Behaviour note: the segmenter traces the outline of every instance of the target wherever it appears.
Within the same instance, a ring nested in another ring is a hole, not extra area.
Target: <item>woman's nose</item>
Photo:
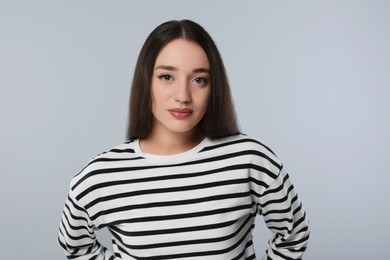
[[[187,103],[191,102],[191,96],[190,87],[188,83],[182,82],[184,83],[179,84],[176,89],[175,97],[175,101],[181,103]]]

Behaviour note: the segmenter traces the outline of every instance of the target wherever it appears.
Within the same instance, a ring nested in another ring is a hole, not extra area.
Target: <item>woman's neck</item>
[[[200,143],[204,139],[204,135],[197,131],[193,131],[186,133],[175,133],[169,132],[161,134],[161,132],[157,133],[153,131],[145,138],[140,140],[140,146],[142,151],[146,153],[154,154],[159,155],[172,155],[182,153],[191,149]]]

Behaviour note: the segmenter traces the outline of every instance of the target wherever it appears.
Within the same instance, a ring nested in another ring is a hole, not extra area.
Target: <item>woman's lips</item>
[[[183,109],[176,108],[168,110],[169,112],[174,118],[179,119],[184,119],[188,117],[192,114],[193,111],[190,109]]]

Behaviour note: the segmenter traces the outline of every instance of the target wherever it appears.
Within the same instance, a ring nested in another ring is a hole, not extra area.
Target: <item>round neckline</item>
[[[210,141],[208,137],[206,137],[198,144],[192,148],[184,152],[172,155],[162,155],[147,153],[143,152],[140,146],[140,139],[138,138],[134,140],[134,148],[135,152],[149,161],[153,163],[159,163],[157,164],[163,163],[163,164],[179,162],[183,162],[194,158],[192,157],[196,154],[206,146],[209,141]]]

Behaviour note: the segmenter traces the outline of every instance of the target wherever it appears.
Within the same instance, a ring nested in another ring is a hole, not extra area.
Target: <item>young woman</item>
[[[77,175],[72,179],[60,226],[59,242],[69,259],[111,260],[116,259],[200,259],[205,260],[256,259],[252,238],[256,214],[262,215],[272,235],[263,259],[301,259],[309,237],[308,224],[305,213],[287,173],[276,156],[268,147],[256,140],[241,134],[238,128],[226,74],[220,55],[212,39],[202,27],[189,20],[167,22],[157,27],[148,37],[139,55],[132,84],[128,131],[128,141],[96,157]],[[112,233],[113,253],[100,245],[93,231],[106,227]]]

